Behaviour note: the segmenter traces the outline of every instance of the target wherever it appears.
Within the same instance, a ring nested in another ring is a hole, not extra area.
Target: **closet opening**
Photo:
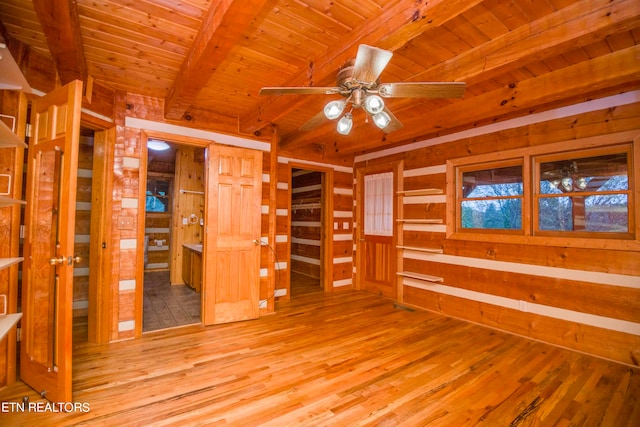
[[[326,173],[322,171],[291,167],[291,250],[290,285],[292,298],[305,293],[323,291],[326,279],[327,269],[324,264],[325,260],[327,227],[326,214],[327,207],[325,191]]]

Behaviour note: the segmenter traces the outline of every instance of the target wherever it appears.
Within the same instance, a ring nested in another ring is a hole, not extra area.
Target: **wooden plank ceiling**
[[[636,0],[267,0],[75,0],[2,0],[0,17],[5,37],[16,39],[53,58],[62,83],[91,74],[95,82],[111,88],[165,99],[165,118],[175,120],[214,113],[220,120],[207,126],[222,130],[237,129],[240,134],[255,135],[271,123],[277,126],[282,151],[332,161],[350,159],[354,154],[444,134],[573,103],[640,88],[640,3]],[[463,99],[386,99],[387,106],[405,127],[387,135],[368,122],[360,109],[354,112],[354,128],[349,136],[337,135],[333,121],[305,133],[297,129],[318,113],[326,102],[340,95],[259,96],[260,88],[266,86],[334,86],[337,70],[356,55],[358,46],[363,43],[395,52],[380,78],[380,82],[442,81],[468,83]]]

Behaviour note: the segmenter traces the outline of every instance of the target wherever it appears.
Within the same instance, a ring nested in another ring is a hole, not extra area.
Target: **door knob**
[[[50,265],[54,266],[60,264],[64,264],[66,261],[66,257],[64,256],[60,256],[59,258],[55,258],[55,257],[50,259]]]
[[[83,259],[79,256],[77,255],[72,258],[74,263],[77,264],[79,264],[82,260]]]

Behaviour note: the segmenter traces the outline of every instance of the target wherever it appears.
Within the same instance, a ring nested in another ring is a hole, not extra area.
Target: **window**
[[[155,177],[149,176],[147,180],[147,185],[145,205],[145,212],[165,213],[170,212],[171,208],[170,204],[171,182],[170,178]]]
[[[461,229],[489,229],[522,230],[523,173],[521,164],[510,166],[505,166],[462,171],[461,180],[462,186],[460,194],[461,198],[460,206],[461,212]]]
[[[535,158],[537,181],[534,206],[536,215],[535,230],[538,235],[548,232],[599,233],[604,238],[608,234],[617,237],[622,237],[630,231],[629,216],[629,203],[630,197],[629,174],[630,146],[624,146],[576,153],[566,153],[550,156],[539,156]]]
[[[504,151],[447,161],[447,185],[448,202],[455,203],[455,209],[447,209],[447,237],[453,239],[518,243],[532,243],[563,246],[622,248],[640,248],[638,220],[640,213],[637,197],[640,180],[634,164],[640,157],[637,132],[622,133],[573,141]]]
[[[394,198],[393,183],[393,172],[364,175],[364,231],[366,235],[389,236],[393,236],[393,202]]]

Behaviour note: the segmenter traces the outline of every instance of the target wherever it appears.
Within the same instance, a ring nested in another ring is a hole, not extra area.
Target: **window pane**
[[[522,230],[522,204],[523,188],[522,165],[511,166],[463,172],[462,179],[461,228]]]
[[[393,173],[388,172],[364,176],[364,231],[366,235],[393,236]]]
[[[461,228],[505,229],[518,230],[522,228],[522,199],[503,199],[501,200],[475,200],[463,201],[461,206],[462,218]]]
[[[539,200],[539,229],[546,231],[573,231],[572,201],[571,197],[555,197],[551,198],[544,198]]]
[[[614,194],[612,195],[598,195],[583,197],[557,197],[543,198],[539,200],[539,229],[545,231],[578,231],[601,232],[628,232],[628,196],[624,194]]]
[[[587,197],[585,201],[586,219],[586,229],[589,231],[606,232],[628,232],[628,200],[627,195],[617,194],[615,195],[599,195]]]
[[[540,194],[558,194],[570,192],[583,192],[628,190],[627,152],[608,155],[554,161],[540,164]]]
[[[521,165],[507,167],[463,172],[462,193],[464,198],[500,197],[501,196],[519,196],[523,194],[522,170]]]

